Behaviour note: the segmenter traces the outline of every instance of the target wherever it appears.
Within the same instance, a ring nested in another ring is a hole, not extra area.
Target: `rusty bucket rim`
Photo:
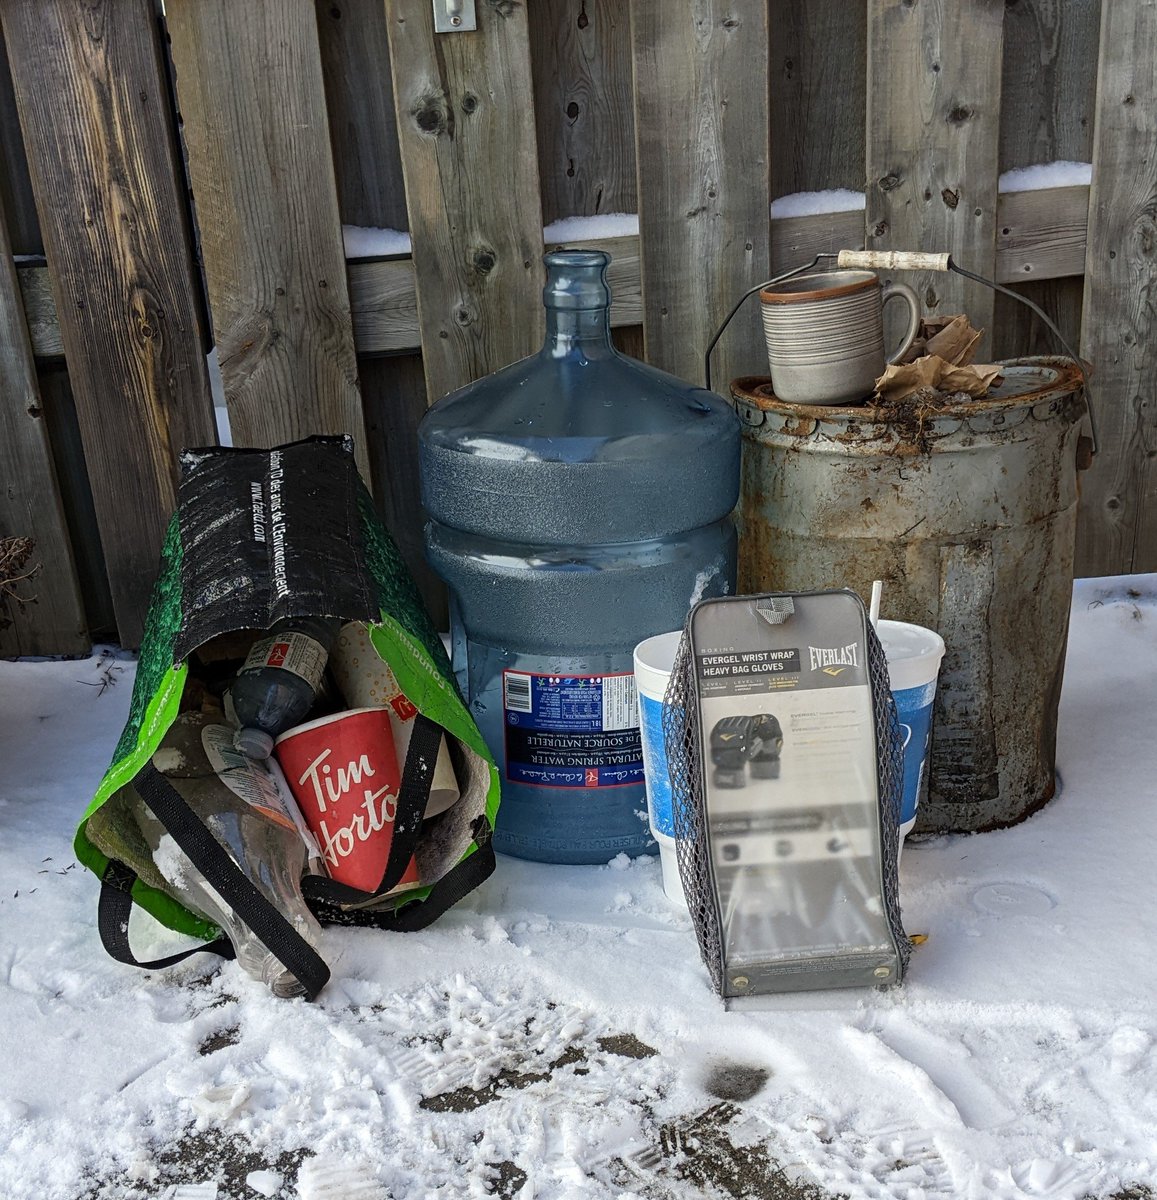
[[[934,420],[964,418],[1034,406],[1055,396],[1071,394],[1083,388],[1081,367],[1068,356],[1024,356],[993,361],[1002,366],[1048,367],[1057,371],[1057,377],[1035,390],[1004,398],[978,400],[937,408],[931,416]],[[895,413],[867,402],[856,406],[833,405],[811,405],[780,400],[770,390],[771,376],[739,376],[730,382],[731,395],[766,413],[774,413],[786,418],[805,418],[822,422],[843,421],[862,424],[889,424]]]

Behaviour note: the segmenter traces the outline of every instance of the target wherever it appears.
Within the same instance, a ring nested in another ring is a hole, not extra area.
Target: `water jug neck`
[[[545,255],[547,276],[543,294],[546,322],[546,337],[543,352],[551,357],[564,357],[579,353],[588,358],[598,355],[615,353],[611,344],[609,315],[611,295],[605,277],[609,256],[599,251],[557,251]]]

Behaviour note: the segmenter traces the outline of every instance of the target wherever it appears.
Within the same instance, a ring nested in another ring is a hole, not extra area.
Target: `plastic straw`
[[[869,612],[869,619],[874,630],[878,624],[883,584],[881,580],[875,580],[872,585]]]

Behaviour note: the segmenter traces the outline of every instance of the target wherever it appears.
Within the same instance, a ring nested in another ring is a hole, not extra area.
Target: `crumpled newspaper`
[[[880,399],[895,402],[928,387],[950,393],[962,392],[974,397],[982,397],[1001,376],[1001,367],[995,364],[975,365],[971,361],[984,330],[974,329],[965,313],[951,316],[923,318],[918,336],[902,362],[889,365],[876,381],[875,390]]]

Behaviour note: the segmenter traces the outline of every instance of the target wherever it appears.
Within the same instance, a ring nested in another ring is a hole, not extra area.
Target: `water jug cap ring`
[[[598,309],[610,304],[610,290],[606,282],[605,273],[611,257],[603,251],[560,250],[547,253],[543,258],[548,272],[543,294],[544,305],[549,308],[562,309]]]

